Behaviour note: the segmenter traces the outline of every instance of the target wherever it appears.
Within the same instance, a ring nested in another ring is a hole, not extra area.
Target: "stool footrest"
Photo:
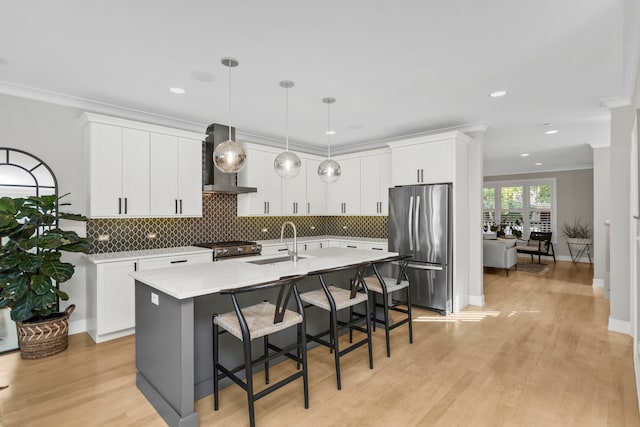
[[[298,371],[288,377],[283,379],[277,383],[272,385],[265,389],[261,391],[254,394],[254,400],[258,400],[263,397],[276,390],[290,383],[296,379],[301,377],[304,373],[302,371]]]

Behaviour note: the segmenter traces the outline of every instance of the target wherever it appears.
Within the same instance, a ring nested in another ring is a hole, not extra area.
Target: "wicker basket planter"
[[[31,360],[45,358],[59,353],[65,350],[68,346],[68,321],[69,317],[76,307],[73,303],[64,312],[60,313],[55,318],[32,323],[16,322],[18,333],[18,340],[22,359],[27,359]]]

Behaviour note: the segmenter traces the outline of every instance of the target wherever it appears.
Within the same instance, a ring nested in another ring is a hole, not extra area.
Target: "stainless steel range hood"
[[[204,143],[203,154],[203,193],[216,193],[237,194],[257,192],[257,188],[251,187],[239,187],[237,184],[237,173],[228,174],[222,172],[215,167],[213,160],[213,151],[217,145],[229,139],[229,127],[227,126],[213,123],[207,127],[207,137]],[[235,140],[235,128],[231,127],[231,138]]]

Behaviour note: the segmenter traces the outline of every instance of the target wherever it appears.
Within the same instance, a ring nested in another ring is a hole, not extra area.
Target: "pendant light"
[[[328,114],[328,122],[326,134],[327,134],[328,146],[328,158],[321,163],[318,168],[318,175],[321,180],[326,183],[332,183],[338,180],[341,174],[341,168],[338,162],[331,159],[330,136],[336,132],[331,130],[331,121],[330,108],[331,104],[335,103],[335,98],[327,97],[322,100],[323,103],[327,104]]]
[[[228,126],[229,132],[229,136],[228,140],[221,143],[215,147],[213,155],[213,160],[216,167],[224,173],[236,173],[242,171],[246,165],[246,154],[241,144],[232,140],[231,109],[231,69],[239,65],[239,61],[233,58],[226,57],[221,59],[221,63],[229,69],[229,89],[228,93],[229,99],[229,121]]]
[[[288,89],[294,86],[294,82],[289,80],[283,80],[278,84],[283,88],[285,88],[286,97],[285,101],[286,115],[286,131],[285,146],[286,150],[277,156],[274,162],[274,170],[281,178],[288,179],[293,178],[298,175],[301,167],[301,161],[295,153],[289,151],[289,144],[288,111]]]

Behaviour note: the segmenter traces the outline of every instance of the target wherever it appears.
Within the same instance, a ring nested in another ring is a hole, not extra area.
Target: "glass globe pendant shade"
[[[288,179],[296,177],[298,174],[302,165],[300,160],[298,156],[294,153],[289,151],[284,151],[277,156],[274,162],[274,169],[277,174],[282,178]]]
[[[215,147],[213,155],[213,160],[216,167],[217,168],[224,173],[236,173],[242,171],[246,165],[246,154],[241,144],[232,140],[227,140]]]
[[[335,161],[331,159],[327,159],[320,164],[318,168],[318,175],[321,180],[326,183],[332,183],[338,180],[341,174],[341,168],[339,164]]]

